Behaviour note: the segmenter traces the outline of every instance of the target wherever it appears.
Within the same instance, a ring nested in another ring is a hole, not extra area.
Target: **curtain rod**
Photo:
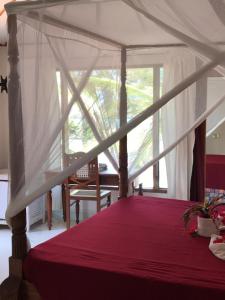
[[[146,44],[134,45],[130,45],[124,46],[127,50],[131,49],[154,48],[164,48],[187,47],[188,49],[188,46],[184,44],[180,43],[181,44],[177,43],[179,44]],[[217,42],[214,44],[218,45],[225,46],[225,42],[220,41],[222,42]],[[7,43],[3,44],[0,44],[0,47],[7,47]]]
[[[129,45],[126,46],[126,49],[133,49],[150,48],[164,48],[181,47],[189,47],[189,46],[183,43],[173,43],[169,44],[149,44]],[[221,46],[225,45],[225,42],[223,41],[218,41],[220,42],[216,42],[212,44],[219,45],[223,45]]]
[[[162,48],[179,47],[187,47],[187,45],[185,44],[178,43],[176,44],[146,44],[134,45],[130,45],[126,46],[126,49],[134,49],[151,48]]]

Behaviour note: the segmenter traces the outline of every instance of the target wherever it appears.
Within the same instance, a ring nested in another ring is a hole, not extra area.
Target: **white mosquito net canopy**
[[[7,4],[6,8],[9,18],[9,38],[8,42],[10,70],[9,94],[10,136],[11,199],[7,212],[7,218],[13,217],[39,196],[64,179],[103,151],[114,169],[118,171],[119,146],[117,142],[127,134],[128,140],[128,172],[130,182],[178,145],[192,151],[194,141],[193,130],[214,111],[213,117],[208,124],[208,133],[223,120],[225,91],[223,82],[225,57],[225,2],[217,0],[110,0],[52,1],[28,1]],[[64,153],[84,151],[86,155],[67,166],[63,163]],[[215,76],[220,78],[219,91],[213,84],[208,75],[214,69]],[[154,148],[153,143],[154,137],[162,135],[162,145]],[[148,70],[144,73],[145,83],[141,83],[143,76],[137,71],[144,68]],[[190,174],[185,174],[186,181],[190,180]],[[157,92],[152,86],[158,86]],[[213,89],[218,92],[212,94]]]

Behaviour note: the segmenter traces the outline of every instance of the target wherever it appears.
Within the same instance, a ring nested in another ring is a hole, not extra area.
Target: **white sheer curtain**
[[[193,132],[187,135],[170,153],[166,155],[166,163],[168,186],[168,197],[187,200],[189,199],[190,183],[192,170],[193,154],[193,148],[195,137]],[[195,118],[196,90],[196,85],[194,84],[188,88],[170,101],[161,111],[162,129],[162,133],[164,148],[168,147],[173,139],[177,139],[188,125],[194,122]],[[182,50],[172,51],[167,59],[167,63],[164,64],[164,71],[163,92],[166,92],[196,70],[196,58],[189,52]]]

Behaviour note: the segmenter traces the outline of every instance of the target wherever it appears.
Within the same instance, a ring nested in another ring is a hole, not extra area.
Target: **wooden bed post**
[[[8,60],[10,65],[9,84],[8,104],[9,106],[9,127],[10,159],[11,179],[10,177],[11,185],[11,197],[14,199],[17,193],[24,184],[24,155],[23,132],[22,106],[21,99],[21,94],[18,70],[19,55],[17,41],[17,22],[16,15],[10,15],[8,18],[8,30],[9,34],[8,51]],[[26,210],[24,210],[11,219],[12,231],[12,259],[18,259],[22,260],[25,256],[27,251],[26,226]],[[13,273],[13,270],[9,271]]]
[[[8,30],[9,34],[8,51],[8,59],[10,66],[8,99],[9,115],[9,127],[10,135],[9,139],[10,147],[10,157],[11,179],[10,177],[11,185],[11,197],[13,198],[24,183],[24,159],[23,136],[22,107],[20,85],[18,71],[18,57],[19,55],[16,35],[17,33],[17,22],[16,15],[10,15],[8,18]],[[22,282],[23,273],[22,272],[22,263],[27,251],[26,224],[26,210],[24,210],[11,219],[12,233],[12,255],[9,259],[9,277],[2,283],[0,291],[1,300],[8,299],[20,299],[20,290]]]
[[[204,201],[205,197],[206,173],[206,121],[203,121],[195,130],[195,142],[193,152],[193,164],[191,180],[190,195],[190,200],[199,202]],[[206,107],[207,95],[207,77],[205,76],[196,82],[196,100],[198,101],[198,105],[196,111],[196,116],[200,115],[204,111]]]
[[[127,143],[127,136],[124,136],[119,142],[119,188],[120,192],[119,194],[119,198],[126,197],[127,197],[128,189],[128,164]],[[126,49],[124,46],[121,50],[121,79],[120,100],[120,126],[121,126],[127,122],[127,102],[126,81]]]
[[[190,199],[190,200],[198,202],[200,202],[204,201],[205,197],[206,174],[206,121],[202,121],[204,122],[196,128],[195,131],[195,142],[193,152],[193,167],[191,180]]]

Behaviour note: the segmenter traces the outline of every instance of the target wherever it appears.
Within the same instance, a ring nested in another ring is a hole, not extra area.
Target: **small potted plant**
[[[210,237],[212,233],[213,234],[217,234],[218,232],[218,225],[216,220],[218,217],[218,208],[225,205],[225,201],[222,197],[219,197],[215,198],[210,201],[205,200],[203,203],[197,203],[192,206],[185,211],[183,215],[184,224],[187,229],[187,227],[189,222],[193,216],[197,216],[197,234],[201,236],[208,237]]]

